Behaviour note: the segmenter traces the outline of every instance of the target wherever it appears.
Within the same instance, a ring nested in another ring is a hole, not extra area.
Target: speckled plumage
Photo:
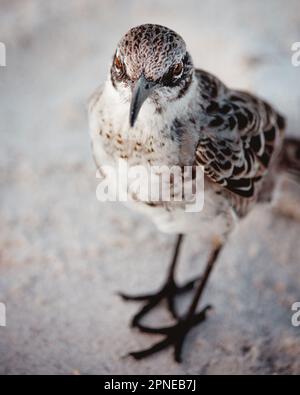
[[[199,313],[197,307],[227,236],[236,221],[248,212],[258,201],[271,199],[278,171],[283,168],[300,176],[300,141],[284,140],[285,119],[262,99],[248,93],[230,89],[214,76],[202,70],[194,69],[191,57],[181,37],[169,29],[155,25],[142,25],[129,31],[120,42],[115,53],[108,80],[92,97],[89,104],[89,114],[93,153],[97,165],[110,185],[110,175],[103,170],[103,165],[117,166],[120,158],[130,166],[141,165],[149,169],[152,165],[167,166],[165,168],[190,166],[197,172],[200,167],[204,175],[204,207],[202,211],[190,213],[185,211],[188,196],[184,195],[185,201],[145,201],[129,186],[127,191],[132,197],[135,207],[148,214],[161,231],[179,234],[166,282],[157,293],[138,296],[121,295],[124,300],[143,301],[144,305],[132,319],[131,325],[148,334],[161,335],[163,339],[147,349],[130,353],[135,359],[144,358],[173,345],[175,361],[180,362],[183,343],[188,332],[195,326],[204,321],[210,306],[203,307]],[[194,231],[211,246],[211,253],[201,277],[190,281],[181,287],[176,284],[175,273],[183,234]],[[166,300],[168,309],[175,320],[173,325],[166,327],[148,327],[141,323],[142,318],[163,300]],[[179,318],[176,308],[175,297],[190,290],[198,284],[187,312]],[[174,182],[174,197],[178,192],[178,183]],[[193,176],[187,182],[196,182]],[[151,189],[157,180],[151,180]]]
[[[155,25],[144,25],[131,29],[121,40],[113,57],[119,56],[124,65],[123,73],[118,73],[113,62],[107,82],[91,98],[89,108],[91,132],[94,155],[98,168],[105,164],[114,164],[120,157],[132,165],[203,165],[205,173],[205,204],[203,212],[193,215],[182,212],[183,205],[176,203],[148,205],[137,201],[137,207],[145,210],[162,230],[177,233],[202,230],[204,226],[211,228],[216,227],[222,234],[229,229],[237,215],[244,215],[259,197],[265,183],[270,168],[274,166],[282,144],[285,123],[283,117],[262,100],[248,93],[229,89],[222,82],[212,75],[202,70],[195,70],[189,53],[182,38],[167,28]],[[151,81],[159,82],[158,87],[145,102],[134,127],[130,128],[128,121],[129,102],[133,85],[142,73]],[[183,67],[181,75],[173,80],[171,76],[172,67],[182,61]]]

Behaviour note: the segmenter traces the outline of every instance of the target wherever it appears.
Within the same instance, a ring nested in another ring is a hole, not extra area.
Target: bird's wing
[[[256,185],[260,185],[259,181],[263,178],[267,171],[271,161],[281,142],[285,125],[284,118],[276,112],[265,102],[245,92],[229,90],[217,80],[214,81],[216,91],[213,99],[209,94],[203,109],[205,113],[203,129],[200,134],[199,142],[195,153],[196,163],[203,165],[205,173],[210,180],[221,185],[232,193],[242,197],[249,198],[254,197],[257,191]],[[206,78],[213,79],[214,77],[209,74]]]

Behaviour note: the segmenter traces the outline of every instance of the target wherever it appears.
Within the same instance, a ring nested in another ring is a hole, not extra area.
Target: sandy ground
[[[99,204],[95,197],[97,181],[90,153],[85,102],[92,90],[104,79],[116,42],[129,27],[146,22],[160,23],[175,29],[186,39],[196,65],[210,70],[232,86],[251,89],[269,99],[289,117],[289,134],[298,134],[300,69],[291,66],[291,43],[300,40],[300,4],[298,0],[281,1],[277,0],[242,2],[236,0],[192,1],[117,1],[75,0],[71,2],[26,0],[2,0],[0,7],[0,40],[7,45],[7,68],[0,68],[0,175],[1,179],[0,210],[0,300],[7,306],[7,328],[0,327],[0,373],[7,374],[233,374],[300,373],[300,329],[291,326],[291,304],[300,300],[300,269],[299,222],[273,214],[268,206],[257,207],[236,229],[220,258],[204,301],[216,306],[207,323],[192,332],[185,349],[185,362],[179,366],[172,361],[171,350],[138,363],[123,357],[128,351],[149,345],[157,339],[129,330],[127,323],[138,306],[123,303],[116,294],[118,290],[137,291],[154,290],[163,279],[173,246],[173,237],[159,234],[146,219],[118,204]],[[178,278],[182,281],[201,271],[208,250],[193,236],[188,238],[182,252]],[[148,319],[151,324],[170,322],[163,309],[159,309]],[[183,310],[188,301],[187,296],[179,306]]]

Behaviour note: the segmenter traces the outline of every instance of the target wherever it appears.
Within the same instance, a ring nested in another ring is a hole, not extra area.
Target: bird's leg
[[[185,339],[188,333],[192,328],[205,320],[207,311],[212,308],[209,305],[203,308],[200,312],[196,312],[197,307],[206,286],[215,263],[223,245],[219,243],[213,249],[208,261],[203,275],[200,281],[191,304],[186,315],[178,319],[175,325],[167,327],[155,328],[147,327],[141,324],[137,325],[141,332],[152,334],[160,334],[165,336],[163,340],[144,350],[130,353],[129,355],[138,360],[147,357],[170,346],[174,346],[174,358],[176,362],[181,362],[182,347]]]
[[[157,293],[141,295],[137,296],[132,296],[125,294],[121,293],[120,296],[126,301],[145,301],[145,304],[133,318],[131,324],[133,327],[138,325],[139,321],[150,311],[162,301],[166,300],[168,305],[168,309],[174,318],[178,317],[175,306],[175,299],[176,295],[182,294],[187,292],[193,289],[194,285],[200,278],[196,278],[188,282],[182,286],[178,286],[175,282],[175,271],[178,260],[179,253],[183,238],[183,235],[179,235],[175,246],[174,253],[169,270],[168,276],[166,281],[164,285]]]

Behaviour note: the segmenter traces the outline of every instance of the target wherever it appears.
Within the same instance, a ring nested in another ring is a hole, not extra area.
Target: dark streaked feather
[[[196,74],[199,85],[199,91],[203,101],[203,105],[206,115],[196,152],[196,163],[203,165],[205,173],[212,182],[222,185],[228,191],[243,198],[253,198],[257,195],[261,182],[266,174],[274,156],[278,151],[279,144],[282,139],[285,125],[284,118],[273,110],[270,105],[246,92],[230,90],[215,77],[203,71],[197,70]]]

